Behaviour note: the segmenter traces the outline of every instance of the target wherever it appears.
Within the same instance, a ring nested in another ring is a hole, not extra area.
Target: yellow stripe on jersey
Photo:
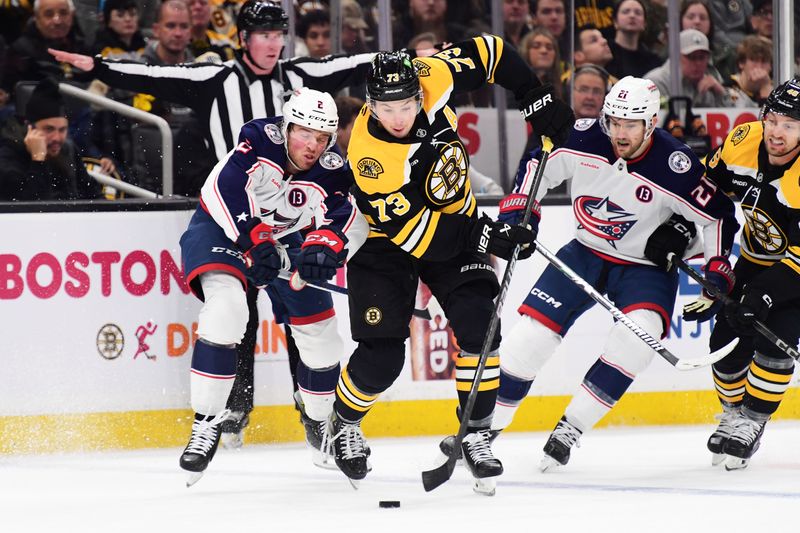
[[[419,258],[422,257],[427,250],[433,238],[441,216],[441,213],[437,212],[432,212],[431,219],[419,244],[411,253],[414,256]]]
[[[741,246],[740,251],[741,257],[753,263],[763,266],[770,266],[776,263],[774,261],[769,261],[756,258],[751,255]],[[748,227],[745,225],[745,232],[748,232]]]
[[[391,240],[399,245],[405,242],[417,226],[427,210],[423,209],[410,220],[406,224]]]
[[[423,104],[423,109],[431,123],[434,119],[435,113],[445,106],[450,98],[454,85],[452,74],[444,59],[435,57],[427,58],[418,58],[414,59],[420,71],[420,84],[424,93]]]
[[[786,256],[781,262],[785,264],[791,268],[799,274],[800,274],[800,246],[790,246],[787,250]]]
[[[797,177],[800,172],[800,162],[796,161],[792,168],[784,174],[780,182],[780,190],[783,196],[786,200],[791,208],[800,209],[800,184]]]

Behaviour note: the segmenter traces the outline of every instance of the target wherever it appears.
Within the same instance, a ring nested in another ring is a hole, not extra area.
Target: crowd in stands
[[[502,15],[507,46],[515,46],[540,79],[553,85],[557,94],[571,103],[579,118],[598,117],[605,93],[615,81],[629,74],[654,80],[666,102],[672,96],[688,97],[694,107],[759,107],[773,87],[772,64],[773,12],[769,0],[682,0],[680,12],[680,58],[667,58],[666,0],[577,0],[572,14],[565,0],[502,0]],[[5,158],[27,153],[35,164],[42,150],[32,150],[30,128],[37,129],[24,107],[37,81],[67,82],[167,119],[175,135],[176,193],[196,197],[204,175],[218,159],[199,133],[209,117],[198,117],[195,109],[149,95],[109,86],[47,53],[49,48],[155,65],[191,63],[224,63],[240,55],[236,19],[241,0],[65,0],[0,0],[0,201],[22,200],[18,165],[8,165]],[[104,161],[96,168],[116,172],[127,181],[155,191],[161,187],[159,151],[148,128],[114,112],[68,102],[57,110],[69,121],[69,130],[59,149],[93,161]],[[491,31],[491,0],[392,0],[392,46],[426,51]],[[340,0],[341,31],[332,32],[329,2],[295,0],[295,55],[321,58],[333,53],[360,54],[379,50],[378,0]],[[364,98],[364,88],[354,87],[340,91],[336,102],[341,106],[340,145],[346,151],[347,127]],[[494,105],[492,91],[484,90],[452,102],[455,107]],[[109,189],[72,187],[63,199],[114,197]],[[670,61],[680,61],[682,82],[681,95],[670,94]],[[182,181],[188,165],[197,170],[195,177]],[[800,2],[795,2],[795,17],[800,16]],[[338,33],[342,42],[332,43],[332,36]],[[507,107],[517,107],[510,94]],[[188,161],[184,153],[197,155]]]

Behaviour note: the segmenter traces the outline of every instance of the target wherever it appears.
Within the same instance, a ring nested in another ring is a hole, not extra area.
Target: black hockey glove
[[[725,306],[725,316],[728,322],[737,333],[744,336],[752,336],[756,334],[753,324],[756,320],[763,322],[766,320],[773,305],[773,298],[762,289],[754,287],[745,286],[739,303],[732,303]]]
[[[668,259],[669,253],[674,253],[678,258],[682,258],[687,248],[696,234],[696,225],[678,214],[674,214],[670,219],[661,225],[652,233],[647,242],[644,251],[645,258],[668,271],[672,269],[672,265]]]
[[[552,84],[545,84],[527,92],[520,102],[520,110],[524,118],[531,123],[535,135],[546,135],[551,139],[555,146],[561,146],[566,143],[575,122],[575,116],[573,110],[562,100],[554,96]]]
[[[236,242],[237,246],[244,251],[244,256],[247,267],[245,275],[249,282],[259,288],[263,288],[275,279],[281,269],[283,261],[275,245],[272,227],[262,222],[257,218],[253,218],[246,224],[245,229],[240,235]]]
[[[503,222],[494,221],[484,214],[482,217],[474,221],[469,237],[468,248],[477,252],[491,254],[506,260],[511,258],[515,246],[521,246],[517,258],[522,259],[528,258],[533,254],[536,235],[531,229],[519,226],[513,226]]]
[[[703,268],[706,280],[718,288],[722,294],[729,294],[733,288],[735,281],[735,277],[727,257],[721,256],[717,256],[710,259]],[[710,294],[703,290],[700,297],[693,302],[684,306],[683,311],[683,319],[686,321],[692,321],[703,322],[708,320],[717,313],[722,306],[721,302],[712,298]]]
[[[328,226],[324,226],[319,229],[308,234],[295,261],[297,271],[303,280],[311,282],[321,282],[331,280],[336,274],[337,269],[343,265],[348,253],[345,247],[348,241],[347,237],[338,229]]]

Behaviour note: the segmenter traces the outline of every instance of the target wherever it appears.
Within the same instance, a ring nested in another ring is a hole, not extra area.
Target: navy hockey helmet
[[[236,23],[238,31],[242,31],[246,32],[260,30],[288,32],[288,17],[280,5],[264,0],[248,0],[241,8],[238,14]]]
[[[369,100],[380,101],[391,101],[402,100],[413,97],[421,98],[421,91],[418,70],[407,53],[402,51],[393,52],[379,52],[373,59],[367,78],[367,95]]]
[[[787,116],[793,119],[800,120],[800,78],[796,77],[785,82],[774,89],[768,97],[762,109],[761,116],[762,120],[769,112]]]

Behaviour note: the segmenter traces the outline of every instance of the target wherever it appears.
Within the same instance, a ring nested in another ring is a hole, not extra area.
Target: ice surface
[[[429,494],[423,491],[419,472],[433,465],[439,438],[371,439],[373,470],[356,492],[339,472],[319,469],[311,464],[310,455],[303,445],[247,445],[240,451],[219,450],[207,473],[194,487],[185,488],[185,474],[178,468],[179,449],[56,455],[0,457],[0,532],[251,532],[465,532],[594,532],[599,531],[694,532],[765,530],[772,526],[783,532],[796,530],[796,509],[800,502],[800,459],[796,453],[800,439],[800,422],[773,422],[768,425],[760,449],[746,470],[731,473],[712,466],[704,444],[712,426],[606,429],[586,433],[567,467],[543,475],[537,468],[547,433],[505,433],[495,442],[495,454],[504,461],[506,472],[499,480],[495,498],[473,494],[467,471],[460,465],[449,482]],[[379,500],[400,500],[400,509],[379,509]]]

